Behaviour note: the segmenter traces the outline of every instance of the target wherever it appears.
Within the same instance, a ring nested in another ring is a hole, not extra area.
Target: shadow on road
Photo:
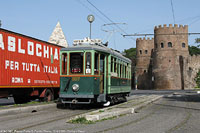
[[[71,104],[62,104],[58,102],[57,103],[57,108],[60,109],[64,109],[77,110],[75,109],[82,110],[97,109],[103,108],[103,106],[99,104],[82,104],[84,105],[73,104],[69,105]]]
[[[172,95],[171,97],[167,97],[167,96],[163,98],[167,100],[167,101],[176,102],[174,101],[182,102],[180,103],[178,103],[174,104],[169,102],[165,103],[154,103],[154,105],[163,106],[167,107],[178,108],[191,110],[200,111],[200,96],[199,94],[195,94],[189,95],[190,94],[186,94],[182,95]],[[181,103],[185,102],[185,104],[181,104]]]
[[[173,96],[169,97],[165,97],[165,98],[173,101],[177,101],[190,102],[199,102],[200,104],[200,95],[198,94],[174,94]]]

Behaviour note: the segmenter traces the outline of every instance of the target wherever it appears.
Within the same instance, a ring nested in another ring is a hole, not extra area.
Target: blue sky
[[[0,0],[0,19],[2,22],[2,28],[6,29],[23,34],[43,40],[48,41],[49,38],[58,21],[60,21],[61,26],[69,44],[71,46],[74,39],[82,39],[89,36],[89,24],[87,20],[87,15],[92,14],[95,16],[95,20],[92,24],[92,38],[100,38],[105,42],[108,37],[109,33],[101,30],[103,25],[111,22],[98,12],[94,7],[89,4],[87,0]],[[88,0],[93,4],[110,19],[114,22],[119,23],[126,23],[126,25],[122,24],[117,25],[124,31],[129,34],[140,33],[153,33],[154,26],[173,23],[173,17],[171,4],[171,0]],[[175,22],[178,24],[189,25],[189,32],[200,32],[200,0],[173,0],[174,13],[175,17]],[[115,26],[107,26],[102,28],[110,31],[112,30],[116,31],[112,35],[109,40],[109,46],[120,51],[133,47],[135,47],[136,41],[135,42],[136,37],[129,37],[123,38],[121,34],[125,34]],[[195,38],[200,36],[189,36],[189,44],[195,45],[194,40]]]

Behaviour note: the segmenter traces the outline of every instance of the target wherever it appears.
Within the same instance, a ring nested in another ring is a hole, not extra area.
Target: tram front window
[[[67,74],[67,53],[63,53],[62,56],[62,74]]]
[[[83,53],[70,53],[70,73],[74,74],[78,74],[83,73]]]

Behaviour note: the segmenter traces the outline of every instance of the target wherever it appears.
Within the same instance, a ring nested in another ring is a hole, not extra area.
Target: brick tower
[[[154,46],[153,65],[153,69],[154,85],[154,89],[184,89],[185,87],[185,81],[186,73],[187,60],[189,55],[188,48],[188,26],[186,25],[184,26],[175,24],[173,27],[171,23],[167,28],[166,24],[162,26],[160,25],[155,27],[154,32]]]
[[[136,58],[137,56],[136,65],[136,75],[135,75],[137,79],[137,88],[140,89],[152,89],[152,79],[151,81],[152,75],[151,58],[154,46],[154,41],[153,37],[152,39],[146,38],[148,39],[142,38],[138,38],[136,41],[136,47],[137,53]]]

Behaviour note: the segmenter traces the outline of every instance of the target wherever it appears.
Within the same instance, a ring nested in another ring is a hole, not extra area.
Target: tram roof
[[[114,50],[103,45],[86,44],[85,44],[81,45],[75,46],[64,48],[62,48],[61,51],[74,51],[78,50],[76,51],[81,50],[94,50],[106,53],[108,53],[121,59],[127,62],[131,62],[131,60],[123,56],[121,53],[117,52]]]

